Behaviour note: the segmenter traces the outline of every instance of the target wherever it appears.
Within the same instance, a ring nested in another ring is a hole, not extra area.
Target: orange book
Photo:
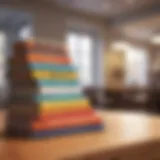
[[[58,119],[54,119],[46,121],[38,120],[39,121],[34,121],[32,125],[32,129],[35,131],[38,131],[51,129],[66,128],[75,127],[86,126],[94,124],[99,124],[101,123],[101,119],[97,116],[95,115],[97,114],[93,114],[89,115],[85,115],[85,116],[80,115],[76,117],[75,116],[71,117],[73,116],[66,118],[62,118],[62,117]]]
[[[64,56],[60,56],[49,54],[44,54],[46,55],[35,53],[31,53],[27,54],[27,60],[31,63],[52,63],[57,64],[55,63],[62,64],[68,64],[70,63],[70,59],[68,57]]]
[[[78,106],[76,107],[71,109],[61,110],[55,110],[57,111],[53,110],[54,111],[50,110],[44,111],[39,111],[40,119],[45,119],[45,117],[47,117],[48,115],[48,117],[53,115],[57,115],[64,114],[62,115],[69,113],[71,114],[72,113],[86,111],[92,111],[93,109],[87,106],[83,107]]]
[[[78,117],[79,115],[82,116],[94,114],[95,111],[90,109],[85,109],[83,110],[70,111],[66,112],[54,113],[56,112],[46,114],[40,115],[39,119],[43,121],[47,121],[53,119],[60,119],[61,117],[65,118],[74,117]]]

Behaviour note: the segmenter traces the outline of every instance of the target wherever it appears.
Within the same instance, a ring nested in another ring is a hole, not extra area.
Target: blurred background
[[[1,104],[4,105],[6,101],[8,86],[5,74],[7,71],[7,59],[12,56],[12,45],[18,40],[25,40],[34,38],[43,39],[50,41],[57,41],[66,44],[69,49],[69,53],[75,66],[79,69],[79,76],[81,85],[85,93],[90,99],[95,108],[133,110],[159,114],[160,112],[160,25],[160,0],[71,0],[0,0],[0,81]]]

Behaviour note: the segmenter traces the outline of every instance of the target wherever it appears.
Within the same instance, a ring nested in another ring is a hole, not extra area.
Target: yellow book
[[[37,79],[53,79],[51,78],[56,79],[65,79],[63,78],[68,79],[74,80],[72,79],[77,79],[78,77],[76,72],[56,72],[42,71],[35,71],[33,72],[32,73],[32,77],[36,78]]]
[[[57,102],[55,101],[47,102],[49,101],[42,101],[40,104],[41,107],[44,108],[57,107],[55,106],[61,107],[70,106],[85,105],[89,104],[89,101],[85,99],[83,100],[76,100],[62,101]]]
[[[73,111],[83,110],[84,109],[89,110],[90,108],[90,106],[88,105],[78,105],[74,106],[70,105],[72,106],[65,106],[61,107],[57,106],[52,107],[40,108],[40,114],[45,114],[54,112],[54,114],[59,113],[70,111],[74,112]]]

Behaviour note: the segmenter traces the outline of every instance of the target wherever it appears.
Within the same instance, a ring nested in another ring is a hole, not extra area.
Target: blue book
[[[38,71],[42,70],[41,71],[43,70],[52,71],[67,72],[71,72],[75,71],[73,72],[77,71],[76,67],[74,67],[71,65],[61,65],[51,64],[47,64],[43,63],[45,64],[41,63],[32,63],[28,64],[31,69],[34,70],[38,70],[36,71],[40,70]]]
[[[37,102],[44,101],[65,101],[72,100],[75,99],[73,100],[82,99],[85,97],[81,94],[53,94],[49,95],[45,94],[47,95],[39,95],[35,97],[35,98]]]
[[[55,87],[59,86],[63,86],[74,87],[79,85],[79,82],[76,80],[54,80],[50,79],[52,80],[37,80],[37,85],[38,83],[39,87],[43,86],[44,87],[52,87],[57,86]]]
[[[67,135],[79,133],[92,132],[104,130],[102,129],[104,128],[102,124],[96,124],[94,125],[84,126],[80,127],[66,128],[59,129],[53,130],[49,130],[41,131],[33,132],[31,135],[31,137],[40,138],[45,137],[43,138],[47,137],[51,137],[51,136],[53,137]]]

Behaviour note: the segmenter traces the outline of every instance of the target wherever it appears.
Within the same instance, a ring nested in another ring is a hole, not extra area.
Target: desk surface
[[[160,117],[156,116],[150,116],[143,114],[115,111],[117,112],[104,111],[106,112],[99,112],[105,124],[105,131],[98,133],[88,133],[63,137],[56,138],[52,138],[40,140],[7,140],[3,138],[0,139],[0,159],[3,160],[49,160],[71,158],[84,155],[88,155],[93,153],[97,153],[103,151],[113,150],[134,145],[138,145],[151,142],[160,142]],[[0,111],[0,130],[2,130],[4,126],[5,113]]]

